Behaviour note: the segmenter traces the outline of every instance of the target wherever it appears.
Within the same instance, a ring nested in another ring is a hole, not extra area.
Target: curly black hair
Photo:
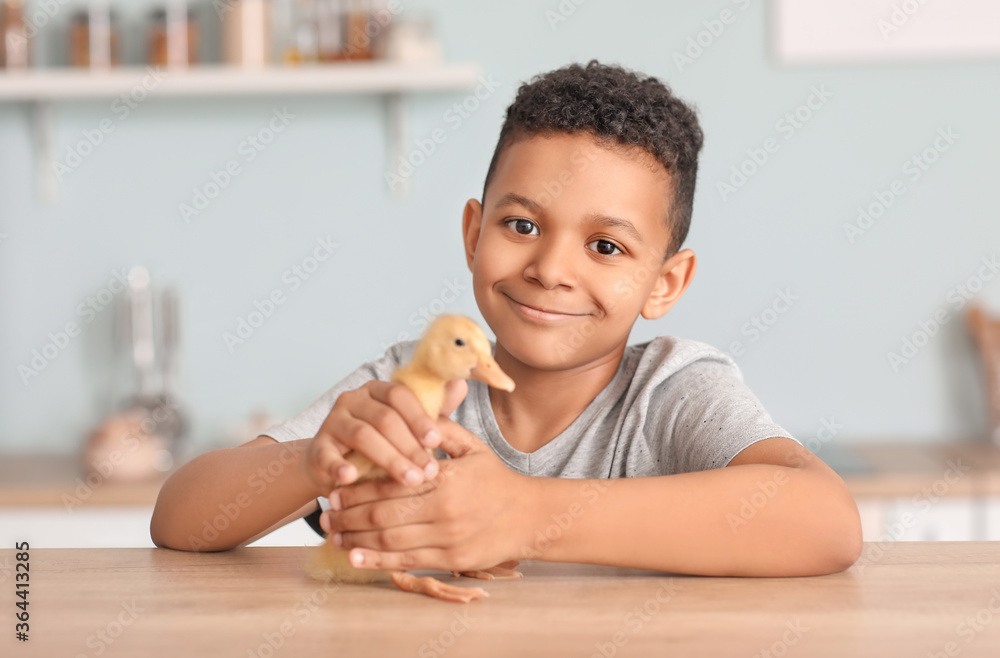
[[[575,63],[548,73],[536,75],[531,81],[520,86],[515,99],[507,109],[506,116],[484,183],[482,204],[502,151],[518,140],[536,135],[588,132],[605,145],[623,147],[638,146],[658,161],[670,175],[673,192],[669,216],[664,218],[670,238],[663,260],[678,252],[686,237],[690,226],[699,153],[703,143],[703,135],[694,109],[673,95],[670,89],[656,78],[639,74],[616,65],[604,65],[592,58],[585,67]]]

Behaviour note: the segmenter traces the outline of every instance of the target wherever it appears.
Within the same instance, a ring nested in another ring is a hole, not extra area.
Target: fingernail
[[[357,567],[361,566],[364,562],[364,558],[363,554],[359,551],[353,551],[350,556],[350,560],[353,565]]]
[[[333,539],[334,543],[338,546],[342,546],[343,542],[342,533],[338,532],[333,534]]]
[[[331,529],[330,524],[330,519],[328,514],[325,513],[320,515],[320,523],[321,527],[325,532],[329,533]]]
[[[436,460],[432,460],[424,467],[424,471],[428,479],[433,479],[440,469]]]
[[[345,464],[338,468],[337,475],[338,473],[338,480],[341,482],[346,482],[348,478],[351,471],[352,466]]]
[[[419,471],[415,469],[408,469],[404,475],[404,480],[406,484],[413,485],[417,485],[422,482],[423,478]]]
[[[335,491],[329,497],[330,506],[334,510],[341,510],[341,502],[340,493]]]
[[[424,445],[428,447],[436,447],[441,439],[441,435],[437,428],[431,428],[425,436],[424,435],[423,441]]]

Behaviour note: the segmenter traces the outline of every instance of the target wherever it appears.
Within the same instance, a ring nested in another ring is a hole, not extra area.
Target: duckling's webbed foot
[[[521,573],[513,569],[520,563],[516,560],[511,560],[483,570],[461,571],[453,571],[451,574],[487,580],[514,578],[518,578],[523,577]]]
[[[418,578],[407,572],[399,571],[390,573],[393,583],[402,590],[410,592],[424,594],[431,597],[448,601],[466,603],[484,597],[488,597],[488,593],[480,588],[463,588],[441,582],[431,577]]]

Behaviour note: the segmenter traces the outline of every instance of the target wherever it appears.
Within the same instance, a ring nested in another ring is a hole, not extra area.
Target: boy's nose
[[[576,279],[574,272],[574,266],[575,255],[569,245],[556,243],[554,241],[547,245],[537,247],[531,258],[525,272],[529,276],[537,280],[545,289],[552,289],[560,285],[575,285]]]

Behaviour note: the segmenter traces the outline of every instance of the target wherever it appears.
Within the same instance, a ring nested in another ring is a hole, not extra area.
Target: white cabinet
[[[862,521],[864,541],[969,541],[1000,540],[1000,497],[980,497],[950,496],[932,500],[925,497],[911,497],[889,498],[857,498]]]
[[[1000,497],[994,499],[990,499],[987,504],[985,512],[986,522],[986,540],[995,541],[1000,541]]]
[[[0,547],[11,548],[18,542],[28,541],[33,548],[71,548],[154,547],[149,535],[149,525],[153,506],[120,506],[102,505],[68,511],[62,506],[0,507]],[[857,498],[862,524],[864,541],[1000,541],[1000,497],[978,498],[954,496],[942,498],[928,505],[909,497],[887,498]],[[251,546],[287,546],[318,545],[323,540],[304,520],[298,519],[254,542]]]
[[[148,531],[153,506],[103,506],[68,511],[62,506],[13,507],[0,507],[0,547],[13,548],[16,542],[29,542],[31,548],[101,548],[124,547],[154,547]],[[250,546],[295,546],[320,544],[323,539],[303,520],[299,518],[255,542]]]

